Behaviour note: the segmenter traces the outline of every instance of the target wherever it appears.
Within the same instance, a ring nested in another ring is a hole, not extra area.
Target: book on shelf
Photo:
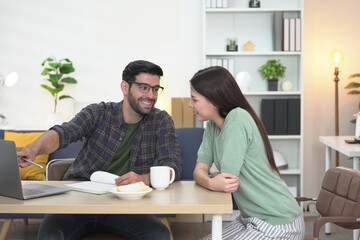
[[[288,18],[284,18],[283,21],[283,51],[289,51],[289,40],[290,42],[289,35],[289,25],[290,19]]]
[[[228,61],[229,63],[228,59],[222,59],[222,66],[227,69],[228,69],[229,65],[228,67]]]
[[[210,67],[211,65],[211,59],[207,58],[206,60],[206,64],[205,67]]]
[[[211,66],[216,66],[217,64],[217,59],[216,58],[212,58],[211,61]]]
[[[206,0],[205,5],[206,8],[227,8],[229,3],[228,4],[228,0]]]
[[[300,134],[300,117],[301,119],[300,112],[300,99],[297,98],[293,99],[289,98],[291,99],[288,99],[288,107],[287,105],[288,111],[287,110],[288,116],[288,122],[287,126],[288,128],[287,133],[290,135],[296,135]]]
[[[277,24],[274,24],[274,41],[273,46],[275,51],[283,51],[283,16],[282,12],[274,12],[274,22]]]
[[[301,20],[300,18],[296,18],[295,21],[295,51],[301,51]]]
[[[102,194],[109,193],[109,189],[110,190],[116,187],[115,180],[115,179],[119,177],[120,176],[103,171],[95,171],[90,177],[90,181],[86,181],[75,183],[70,184],[66,184],[65,186],[73,190],[90,193],[95,194]]]
[[[287,133],[287,125],[288,121],[287,116],[288,118],[287,109],[287,99],[275,99],[274,106],[274,135],[286,135]]]
[[[205,2],[206,6],[205,4],[206,8],[211,8],[211,0],[206,0],[206,4]]]
[[[274,133],[274,99],[262,99],[261,102],[261,109],[260,116],[268,135],[273,135]]]
[[[234,59],[229,59],[228,64],[228,70],[234,77]]]
[[[290,18],[289,21],[289,51],[295,51],[295,20],[294,18]]]

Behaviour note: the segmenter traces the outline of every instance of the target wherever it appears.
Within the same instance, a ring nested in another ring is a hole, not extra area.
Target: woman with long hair
[[[195,115],[199,121],[208,121],[201,146],[198,152],[198,158],[194,173],[196,183],[208,189],[215,191],[231,192],[240,211],[240,216],[223,229],[223,239],[244,239],[248,240],[255,239],[290,239],[299,240],[304,238],[305,228],[301,209],[282,179],[276,166],[271,146],[264,126],[261,121],[244,96],[232,75],[224,67],[209,67],[196,73],[190,81],[191,85],[191,101],[189,105],[193,110]],[[214,163],[219,172],[209,174],[210,168]],[[204,239],[211,239],[210,235]]]

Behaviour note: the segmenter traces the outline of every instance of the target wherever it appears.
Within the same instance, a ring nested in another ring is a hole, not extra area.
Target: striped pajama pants
[[[305,235],[305,227],[304,220],[302,214],[292,222],[287,224],[279,225],[272,225],[263,221],[256,217],[244,218],[239,217],[235,220],[223,228],[222,235],[222,239],[231,240],[240,240],[238,239],[247,240],[303,240]],[[204,240],[208,240],[212,239],[211,234],[202,239]]]

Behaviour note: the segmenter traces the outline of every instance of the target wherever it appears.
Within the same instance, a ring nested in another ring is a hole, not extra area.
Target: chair
[[[315,240],[319,238],[319,233],[322,226],[326,223],[333,223],[341,227],[348,229],[360,229],[360,171],[343,167],[338,167],[336,168],[332,168],[327,171],[324,176],[321,189],[316,204],[316,208],[320,215],[314,222],[313,232],[313,236]],[[310,199],[297,198],[298,201],[308,200]]]
[[[193,171],[194,171],[197,159],[197,153],[202,141],[204,130],[203,128],[176,128],[176,134],[179,140],[180,145],[181,155],[183,162],[182,171],[180,179],[183,180],[193,180]]]

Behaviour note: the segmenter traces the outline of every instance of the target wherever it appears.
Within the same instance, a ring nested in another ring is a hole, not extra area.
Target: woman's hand
[[[210,178],[210,181],[211,189],[215,191],[230,192],[235,192],[237,189],[239,185],[239,177],[230,173],[220,173]]]

